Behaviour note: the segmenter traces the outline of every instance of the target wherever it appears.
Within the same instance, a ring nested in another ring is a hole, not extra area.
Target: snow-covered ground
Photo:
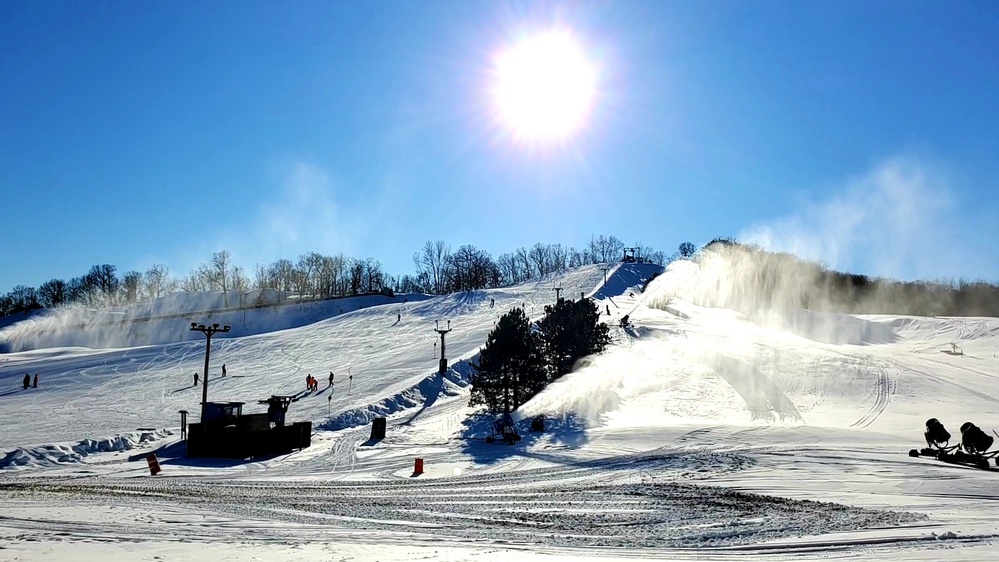
[[[212,341],[209,399],[244,401],[248,411],[263,411],[256,401],[274,394],[300,394],[288,418],[313,420],[313,447],[279,457],[249,462],[186,459],[178,440],[179,409],[197,412],[201,394],[191,375],[204,369],[204,339],[112,349],[53,347],[0,355],[0,560],[148,560],[568,560],[572,558],[686,560],[758,559],[979,560],[990,558],[999,534],[999,519],[990,510],[999,494],[999,469],[984,471],[906,455],[921,444],[924,420],[937,416],[953,434],[964,421],[997,428],[999,319],[850,316],[795,310],[761,314],[698,306],[684,298],[697,280],[691,264],[682,262],[640,289],[656,268],[641,264],[613,265],[606,284],[600,266],[581,268],[542,282],[435,298],[370,304],[299,327],[271,332],[262,311],[250,311],[253,333]],[[513,446],[485,443],[485,421],[468,406],[467,366],[500,314],[518,304],[538,318],[555,296],[552,286],[563,286],[563,297],[593,296],[612,327],[613,346],[552,385],[518,411],[525,439]],[[436,376],[437,322],[451,323],[446,352],[454,367],[445,378]],[[377,414],[389,416],[387,439],[370,441],[368,421]],[[325,383],[333,370],[334,388],[303,394],[306,373]],[[155,449],[164,471],[151,478],[144,457]],[[538,413],[548,417],[545,433],[530,433],[527,422]],[[24,373],[40,374],[39,389],[20,390]],[[415,458],[425,461],[425,474],[413,476]],[[179,319],[179,330],[210,318]],[[19,339],[34,333],[15,323]]]

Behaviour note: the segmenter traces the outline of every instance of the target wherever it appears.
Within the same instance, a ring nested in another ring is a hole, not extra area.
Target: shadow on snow
[[[486,464],[513,457],[524,457],[550,460],[557,458],[554,462],[577,463],[561,456],[537,452],[529,450],[547,437],[549,446],[574,450],[588,443],[586,420],[572,413],[559,417],[546,417],[544,432],[530,431],[532,419],[528,418],[514,422],[522,439],[510,446],[493,429],[493,421],[499,417],[483,413],[468,416],[462,423],[463,427],[459,437],[464,441],[460,451],[472,458],[476,463]],[[485,441],[490,435],[496,440],[491,443]]]

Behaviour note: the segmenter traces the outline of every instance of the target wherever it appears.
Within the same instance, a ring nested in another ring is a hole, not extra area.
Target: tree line
[[[508,285],[561,272],[571,267],[620,260],[627,246],[615,236],[593,236],[583,248],[539,242],[530,247],[522,247],[494,258],[486,251],[467,244],[454,249],[443,241],[427,241],[413,256],[414,273],[397,277],[386,273],[378,259],[306,252],[295,260],[281,259],[269,264],[258,264],[250,271],[234,263],[227,250],[212,253],[210,259],[184,276],[174,278],[166,265],[155,264],[145,271],[130,270],[120,274],[113,264],[93,265],[87,273],[69,280],[52,279],[36,287],[18,285],[6,294],[0,293],[0,317],[36,309],[72,305],[95,307],[113,306],[148,301],[179,292],[222,291],[226,307],[250,304],[245,302],[229,303],[230,294],[240,298],[251,290],[272,289],[310,299],[318,299],[365,294],[390,289],[397,292],[418,292],[440,294]],[[671,255],[640,243],[629,249],[642,260],[664,265],[673,259],[693,253],[693,245],[687,242]]]

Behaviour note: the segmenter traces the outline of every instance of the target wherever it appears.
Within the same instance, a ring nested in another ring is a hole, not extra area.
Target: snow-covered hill
[[[680,262],[642,288],[657,271],[646,264],[619,264],[605,277],[598,265],[515,287],[367,307],[288,330],[213,341],[210,399],[252,401],[274,394],[298,394],[309,372],[324,382],[332,369],[335,387],[301,397],[288,414],[294,419],[312,419],[317,429],[311,449],[248,464],[187,459],[177,455],[177,409],[196,411],[199,396],[190,376],[203,368],[203,340],[115,349],[54,348],[0,355],[0,464],[0,495],[10,507],[0,525],[0,545],[28,557],[88,556],[85,541],[115,536],[98,551],[103,558],[154,552],[169,558],[222,555],[240,559],[431,559],[496,560],[510,558],[558,560],[576,557],[679,559],[803,559],[836,556],[869,560],[980,560],[990,556],[999,531],[990,503],[999,493],[997,473],[907,457],[907,450],[920,445],[925,418],[938,417],[956,435],[959,424],[970,420],[989,430],[999,427],[995,412],[999,397],[999,319],[829,315],[795,308],[736,310],[695,305],[703,289],[696,262]],[[596,298],[612,330],[613,344],[606,352],[586,360],[515,413],[526,433],[516,446],[484,443],[483,421],[468,405],[467,366],[501,313],[518,304],[537,317],[554,298],[553,286],[563,286],[563,296]],[[444,379],[436,376],[436,322],[451,322],[446,353],[455,367]],[[369,442],[366,421],[376,413],[390,416],[387,439]],[[165,472],[151,479],[141,457],[156,448]],[[527,419],[540,413],[548,418],[546,433],[527,433]],[[40,389],[19,390],[24,373],[40,373]],[[414,478],[413,462],[423,458],[427,473]],[[224,361],[230,376],[217,377]]]

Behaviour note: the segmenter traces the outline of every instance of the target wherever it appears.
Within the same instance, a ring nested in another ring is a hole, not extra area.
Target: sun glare
[[[494,92],[499,120],[517,136],[529,141],[545,141],[565,138],[582,127],[590,113],[596,90],[596,72],[570,34],[564,31],[557,31],[523,40],[496,58]]]

